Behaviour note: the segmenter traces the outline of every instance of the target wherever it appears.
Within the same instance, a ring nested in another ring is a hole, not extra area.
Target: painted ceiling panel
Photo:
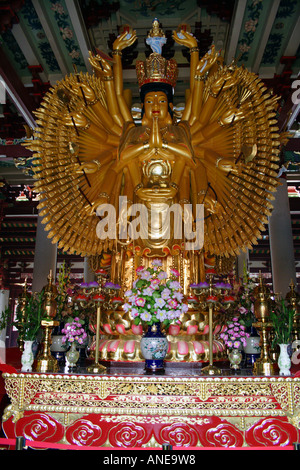
[[[285,0],[277,1],[278,7],[274,4],[276,0],[248,0],[241,28],[236,55],[242,54],[238,63],[243,63],[247,68],[252,69],[257,58],[257,54],[260,47],[264,46],[264,52],[261,59],[260,68],[271,66],[274,68],[274,72],[278,72],[281,57],[285,55],[285,51],[291,35],[295,27],[300,14],[300,4],[299,0]],[[270,33],[265,44],[262,44],[262,39],[266,27],[271,25]],[[299,33],[294,46],[295,53],[297,51],[300,39]],[[293,73],[297,74],[299,70],[296,62],[293,65]],[[274,18],[269,16],[273,14]]]
[[[75,64],[78,69],[85,69],[85,65],[73,26],[69,16],[67,7],[64,0],[57,1],[55,0],[48,0],[40,2],[47,17],[66,61],[70,72],[73,72],[73,64]]]
[[[265,49],[261,64],[262,66],[274,64],[277,68],[280,63],[280,59],[285,53],[286,47],[287,47],[291,32],[295,27],[300,14],[300,2],[297,0],[281,0],[271,31],[268,42]],[[300,34],[298,31],[298,41]],[[296,47],[295,52],[297,49],[297,45],[295,44]]]
[[[11,30],[7,30],[1,34],[0,39],[0,43],[5,53],[9,59],[11,63],[13,63],[15,69],[21,78],[22,77],[29,75],[28,64],[22,51]]]
[[[33,48],[36,52],[40,60],[40,63],[47,74],[60,72],[59,66],[56,59],[44,30],[34,7],[31,0],[26,0],[23,8],[19,13],[20,24],[25,32],[28,40],[31,44]]]

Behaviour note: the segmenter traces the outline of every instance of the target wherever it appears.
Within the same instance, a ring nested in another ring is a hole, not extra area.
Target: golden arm
[[[93,67],[96,72],[96,75],[101,78],[104,83],[109,113],[115,122],[121,127],[123,126],[124,120],[121,112],[119,106],[114,85],[113,76],[113,72],[109,63],[100,56],[99,55],[93,56],[91,52],[89,52],[89,61]]]
[[[128,32],[124,31],[114,42],[113,47],[114,64],[113,68],[114,76],[114,82],[116,93],[117,98],[120,110],[124,120],[128,122],[129,121],[133,121],[131,114],[123,94],[123,81],[122,64],[121,60],[122,56],[122,50],[127,47],[132,45],[137,39],[136,33],[134,30],[129,39],[127,39]]]

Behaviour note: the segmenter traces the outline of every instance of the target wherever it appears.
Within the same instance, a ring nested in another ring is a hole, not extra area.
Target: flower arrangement
[[[86,331],[83,327],[84,321],[79,318],[80,317],[76,317],[73,319],[69,319],[69,322],[65,324],[64,329],[63,327],[62,332],[64,335],[62,339],[62,344],[68,346],[68,347],[72,345],[72,343],[74,343],[78,346],[82,345],[86,341],[87,335]]]
[[[295,313],[294,309],[287,306],[285,301],[286,300],[282,299],[276,303],[275,308],[270,311],[271,320],[273,325],[274,333],[274,338],[272,343],[272,347],[278,344],[288,344],[291,340],[292,336],[293,324]]]
[[[146,269],[142,266],[136,269],[137,277],[133,284],[133,288],[125,293],[126,302],[123,306],[123,309],[131,314],[135,325],[142,323],[146,324],[150,326],[156,323],[162,323],[166,328],[173,322],[180,323],[179,317],[188,310],[188,305],[183,302],[183,294],[180,292],[181,286],[178,280],[179,274],[177,270],[173,269],[170,270],[171,276],[168,280],[168,274],[161,268],[162,264],[161,260],[152,260],[152,266]]]
[[[32,296],[28,297],[25,306],[25,314],[23,318],[23,313],[21,308],[21,304],[18,305],[16,313],[16,321],[12,323],[19,331],[25,341],[32,341],[36,340],[39,331],[41,327],[41,322],[45,316],[45,312],[43,307],[44,297],[44,291],[38,293],[34,293]]]
[[[242,346],[246,346],[246,338],[250,337],[249,333],[246,333],[246,327],[241,324],[238,317],[234,317],[232,320],[227,322],[227,325],[224,330],[220,335],[220,337],[224,342],[226,346],[230,349],[238,349]]]

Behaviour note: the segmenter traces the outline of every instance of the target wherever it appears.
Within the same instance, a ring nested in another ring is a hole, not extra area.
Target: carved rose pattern
[[[58,422],[52,418],[48,415],[43,413],[36,413],[29,415],[25,416],[16,422],[16,436],[21,436],[23,435],[26,439],[38,441],[59,442],[63,438],[64,432],[64,427]]]
[[[227,447],[242,447],[244,439],[243,438],[243,434],[234,426],[228,423],[222,423],[217,426],[207,431],[205,436],[206,440],[206,446]]]
[[[89,420],[81,419],[76,421],[70,426],[68,428],[66,433],[66,437],[69,443],[84,446],[97,446],[101,445],[103,439],[101,439],[102,433],[100,426],[94,424]]]
[[[120,423],[110,429],[109,435],[109,439],[112,446],[138,447],[140,446],[148,440],[146,436],[146,430],[141,426],[137,425],[133,423]]]
[[[293,445],[294,442],[298,442],[298,433],[296,429],[284,418],[283,419],[277,418],[267,418],[260,421],[250,428],[246,434],[246,439],[251,445],[264,446],[282,446]]]
[[[148,443],[153,435],[158,444],[169,443],[174,446],[187,447],[201,446],[208,447],[225,447],[230,448],[246,446],[287,446],[299,441],[299,431],[284,417],[268,417],[260,419],[249,428],[242,430],[222,418],[216,417],[203,417],[202,422],[198,421],[192,424],[178,422],[168,423],[140,422],[118,422],[117,416],[100,417],[96,414],[90,414],[80,418],[67,426],[63,425],[61,421],[45,413],[35,412],[25,412],[24,416],[14,424],[11,417],[3,423],[3,428],[7,438],[22,435],[28,440],[48,442],[61,442],[66,440],[70,444],[99,447],[105,444],[114,447],[139,447]],[[34,447],[34,441],[31,447]]]
[[[196,446],[198,439],[197,433],[194,428],[187,424],[177,423],[165,427],[161,429],[160,434],[159,442],[168,443],[174,446],[184,447],[185,446]]]

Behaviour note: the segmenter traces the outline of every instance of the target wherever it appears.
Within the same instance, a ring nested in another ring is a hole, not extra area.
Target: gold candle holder
[[[98,300],[97,309],[96,330],[96,337],[95,352],[95,356],[94,363],[87,367],[87,370],[89,373],[98,374],[105,372],[106,372],[107,368],[103,365],[99,363],[99,351],[100,331],[101,307],[101,305],[99,301]]]
[[[57,304],[56,300],[57,292],[57,288],[53,282],[52,271],[51,269],[48,276],[48,282],[44,289],[43,307],[45,314],[45,318],[41,322],[41,326],[43,330],[43,336],[42,349],[37,358],[36,372],[55,372],[59,370],[57,359],[52,356],[50,349],[52,342],[51,337],[52,331],[54,327],[59,325],[59,322],[54,320],[57,310]]]
[[[270,376],[275,375],[275,363],[270,354],[270,332],[272,329],[272,323],[270,320],[270,293],[263,281],[261,273],[260,272],[259,285],[255,288],[254,293],[256,299],[254,303],[254,312],[257,322],[253,324],[260,336],[261,355],[260,358],[255,361],[253,368],[253,374],[258,376],[259,375]]]
[[[221,369],[217,367],[214,365],[213,356],[213,305],[212,303],[208,303],[209,313],[209,365],[201,369],[201,374],[206,375],[214,376],[219,375],[221,375]]]
[[[36,372],[57,372],[59,368],[57,360],[52,355],[50,350],[51,342],[52,344],[51,338],[52,330],[54,327],[59,325],[59,322],[51,319],[45,319],[41,321],[41,325],[44,331],[43,338],[42,349],[37,358]]]
[[[214,311],[219,309],[222,305],[227,311],[234,302],[234,297],[227,295],[231,287],[228,282],[224,283],[219,283],[213,284],[213,278],[214,272],[208,274],[209,278],[209,282],[201,283],[192,288],[195,294],[199,299],[199,306],[204,309],[208,309],[209,337],[209,364],[201,369],[201,374],[213,376],[221,375],[222,372],[220,368],[214,365],[213,354],[213,317]]]

